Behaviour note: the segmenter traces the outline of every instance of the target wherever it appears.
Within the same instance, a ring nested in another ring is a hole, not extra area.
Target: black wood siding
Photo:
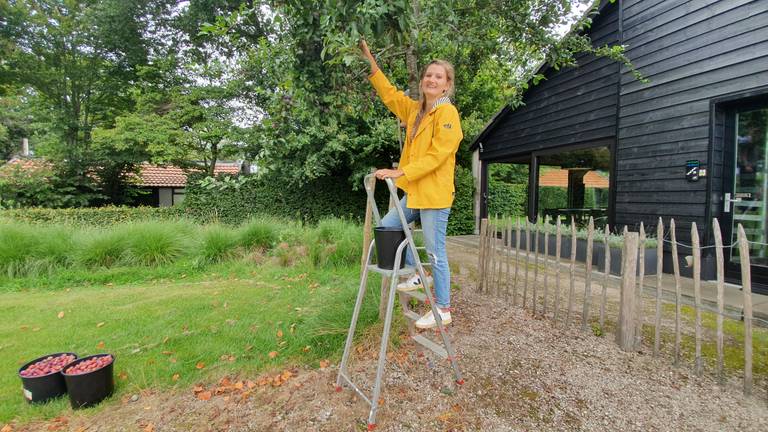
[[[617,152],[615,223],[633,226],[641,221],[654,226],[659,216],[675,218],[678,228],[677,237],[682,241],[689,241],[691,223],[696,222],[701,233],[708,227],[706,202],[710,203],[711,216],[719,216],[722,194],[724,157],[733,157],[732,149],[724,149],[717,137],[710,136],[724,120],[722,113],[713,113],[712,100],[734,93],[745,92],[768,85],[768,0],[623,0],[623,42],[628,48],[627,53],[632,62],[651,82],[646,84],[636,81],[628,71],[622,69]],[[714,145],[712,149],[712,167],[707,178],[693,183],[686,181],[684,171],[686,160],[697,159],[706,167],[710,156],[710,142]],[[707,195],[707,181],[712,182],[710,200]]]
[[[525,105],[499,119],[497,125],[491,134],[482,140],[483,150],[480,157],[484,160],[502,160],[519,155],[563,146],[599,142],[608,145],[615,141],[618,98],[619,66],[612,61],[583,54],[577,58],[580,67],[555,71],[550,69],[544,73],[546,79],[528,91],[524,97]],[[595,19],[591,28],[591,36],[595,46],[618,43],[619,16],[617,3],[606,6],[601,14]]]

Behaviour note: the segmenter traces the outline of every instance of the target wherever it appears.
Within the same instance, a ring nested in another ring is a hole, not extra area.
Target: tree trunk
[[[408,73],[409,93],[410,97],[418,100],[420,93],[418,63],[416,46],[418,42],[418,36],[419,32],[418,27],[414,25],[411,32],[410,40],[408,41],[405,53],[406,57],[406,64]],[[413,22],[417,24],[420,15],[419,2],[418,0],[412,2],[413,8]]]
[[[408,78],[409,96],[414,99],[419,99],[419,80],[418,65],[414,47],[412,43],[409,43],[406,49],[405,56],[406,54],[406,64],[408,72]]]

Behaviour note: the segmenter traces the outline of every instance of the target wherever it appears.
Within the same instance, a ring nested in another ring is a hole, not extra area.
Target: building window
[[[594,220],[596,227],[604,227],[608,219],[610,167],[611,163],[609,147],[597,147],[588,149],[566,150],[538,157],[537,217],[549,217],[553,222],[559,218],[564,224],[569,224],[572,217],[579,226],[586,226],[591,216]]]
[[[173,205],[178,205],[182,203],[184,201],[185,197],[185,188],[174,188],[173,191]]]

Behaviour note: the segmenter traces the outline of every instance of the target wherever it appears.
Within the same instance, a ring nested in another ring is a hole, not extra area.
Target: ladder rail
[[[371,241],[369,246],[366,261],[366,266],[363,267],[363,272],[361,276],[361,282],[359,287],[358,294],[354,308],[342,358],[342,362],[340,366],[340,371],[336,385],[341,387],[341,374],[347,372],[347,364],[358,319],[365,293],[367,284],[368,268],[368,264],[370,264],[372,256],[372,252],[375,244],[375,239]]]
[[[402,207],[399,200],[395,199],[395,207],[400,218],[404,233],[415,262],[415,266],[423,283],[425,292],[429,301],[439,332],[453,369],[456,381],[461,381],[462,377],[458,367],[456,356],[442,321],[439,309],[435,302],[431,290],[426,284],[427,278],[416,247],[411,230],[408,226]],[[391,178],[386,178],[385,181],[389,189],[391,196],[397,198],[397,192],[396,187]]]
[[[371,402],[371,410],[369,416],[369,424],[375,424],[375,417],[379,403],[379,397],[381,393],[382,381],[386,359],[386,355],[388,346],[394,307],[394,297],[396,293],[396,288],[398,281],[397,273],[396,272],[390,280],[387,308],[385,318],[384,329],[380,346],[376,377]],[[407,243],[401,242],[397,249],[394,262],[399,263]]]

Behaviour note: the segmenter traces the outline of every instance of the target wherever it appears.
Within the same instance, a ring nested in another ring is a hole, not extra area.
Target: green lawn
[[[266,369],[298,364],[317,366],[320,359],[338,358],[342,349],[358,286],[359,268],[355,266],[320,269],[303,264],[285,268],[272,262],[256,266],[241,260],[212,266],[191,275],[179,268],[136,275],[142,282],[133,284],[119,281],[131,279],[116,273],[114,283],[102,274],[74,283],[67,289],[63,280],[28,280],[39,285],[24,288],[17,282],[0,288],[0,302],[3,306],[4,318],[0,324],[0,424],[15,419],[21,421],[57,416],[70,408],[66,397],[45,405],[29,405],[23,400],[17,369],[24,362],[47,353],[70,351],[82,356],[103,351],[114,354],[117,389],[112,401],[143,388],[187,387],[196,382],[216,379],[228,373],[252,375]],[[364,327],[376,321],[377,301],[376,295],[367,295],[361,322]],[[369,293],[378,293],[378,278],[371,278]],[[274,359],[268,355],[272,350],[279,353]]]

